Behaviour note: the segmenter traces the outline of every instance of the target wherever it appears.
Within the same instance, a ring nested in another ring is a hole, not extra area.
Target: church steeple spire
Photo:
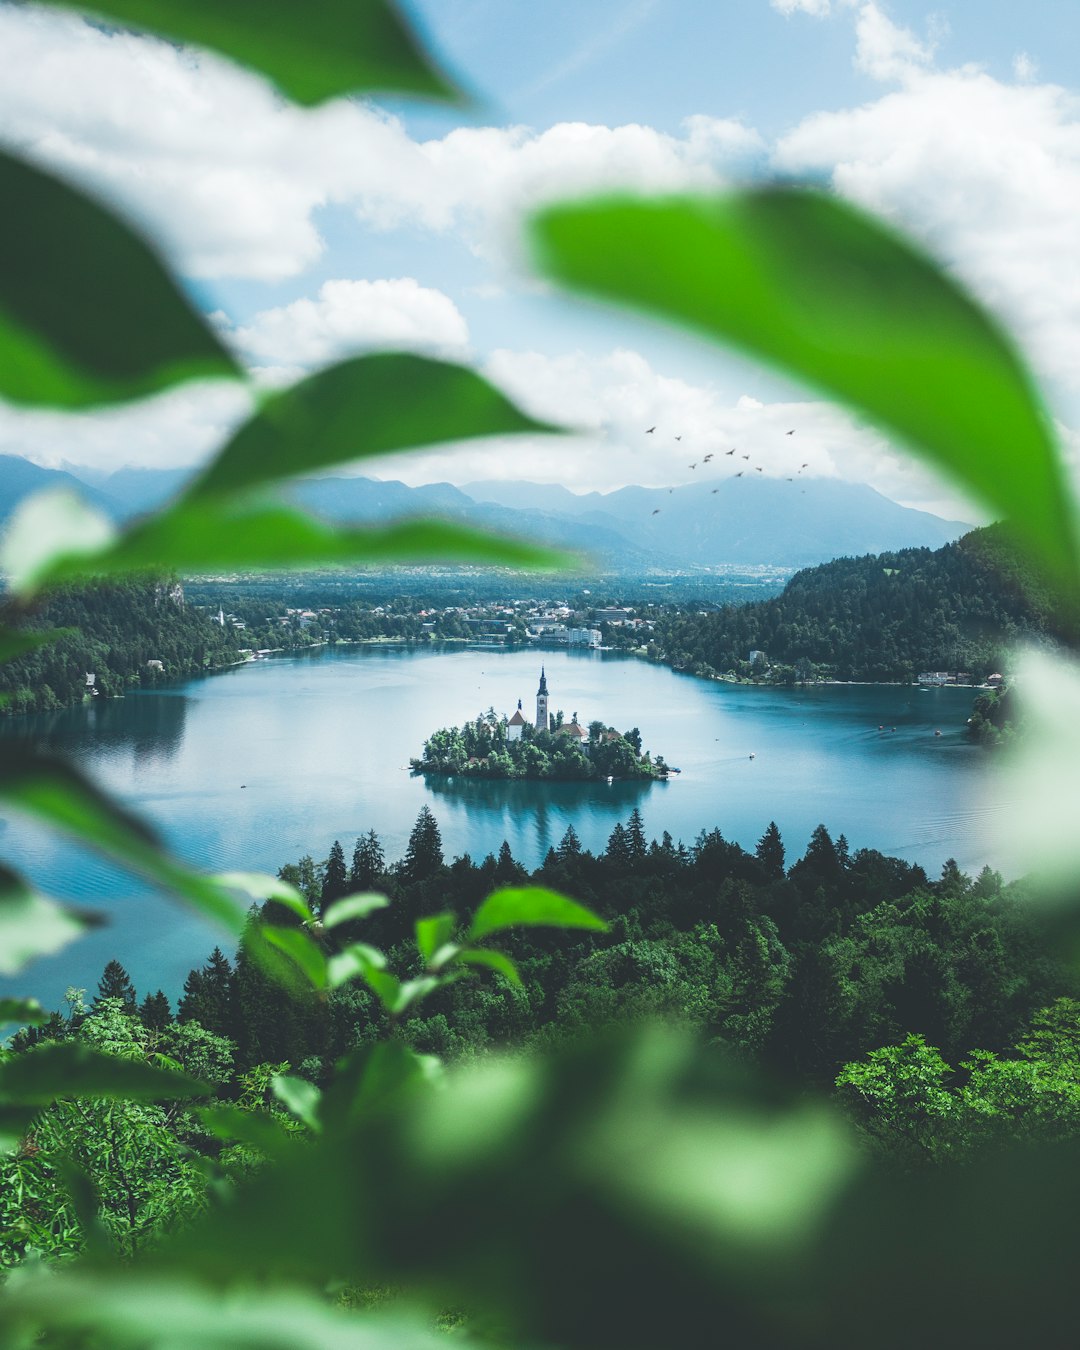
[[[549,727],[548,700],[548,689],[544,667],[542,666],[540,680],[536,698],[536,720],[535,725],[537,730],[547,731]]]

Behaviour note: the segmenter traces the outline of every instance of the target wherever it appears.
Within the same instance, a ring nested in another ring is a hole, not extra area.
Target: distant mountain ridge
[[[564,487],[523,482],[475,482],[460,488],[444,482],[412,488],[403,483],[360,477],[327,477],[296,482],[290,493],[300,505],[328,519],[368,524],[427,514],[522,536],[584,554],[604,570],[639,573],[746,565],[807,566],[837,558],[915,547],[937,548],[962,536],[971,526],[898,505],[867,486],[828,479],[723,478],[669,489],[629,486],[610,493],[574,494]],[[179,491],[189,471],[128,468],[106,475],[89,471],[81,483],[73,466],[66,471],[44,469],[16,456],[0,456],[0,523],[28,493],[54,484],[80,488],[91,502],[119,522],[155,509]]]

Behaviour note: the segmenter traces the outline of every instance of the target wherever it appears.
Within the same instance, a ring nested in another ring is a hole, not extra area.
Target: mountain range
[[[296,503],[337,522],[370,523],[427,515],[506,532],[585,554],[602,570],[638,573],[746,565],[807,566],[832,559],[918,546],[936,548],[964,534],[971,526],[898,505],[867,486],[830,479],[727,478],[667,489],[630,486],[608,493],[576,494],[561,486],[521,482],[473,482],[459,488],[445,482],[417,487],[362,477],[327,477],[297,482],[290,491]],[[126,468],[107,475],[71,466],[64,470],[45,469],[17,456],[0,455],[0,523],[31,492],[52,486],[72,486],[113,519],[121,522],[160,506],[181,488],[188,471]]]

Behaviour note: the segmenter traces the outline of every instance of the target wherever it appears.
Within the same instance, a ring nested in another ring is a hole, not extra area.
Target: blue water
[[[785,691],[702,681],[617,655],[597,652],[542,653],[365,647],[329,649],[263,661],[165,691],[145,692],[67,712],[0,722],[0,737],[29,736],[72,757],[104,787],[148,818],[181,856],[203,869],[274,871],[308,851],[319,860],[339,838],[349,855],[358,834],[374,827],[392,860],[401,856],[417,813],[426,802],[436,814],[447,858],[467,852],[478,860],[507,840],[519,861],[533,868],[572,822],[586,848],[602,849],[614,825],[640,806],[650,837],[666,831],[688,843],[713,826],[750,849],[774,818],[794,861],[820,821],[855,848],[871,847],[921,863],[933,874],[950,855],[971,872],[987,863],[1013,873],[993,828],[1007,805],[991,756],[964,740],[971,690],[841,686]],[[160,987],[175,998],[190,967],[202,962],[220,936],[202,920],[81,848],[14,816],[0,825],[0,851],[43,890],[107,914],[109,924],[0,987],[33,993],[54,1007],[69,984],[93,988],[106,961],[115,956],[126,965],[141,994]],[[490,705],[509,714],[520,697],[527,713],[533,708],[541,659],[547,666],[552,708],[642,732],[643,745],[683,771],[666,784],[451,783],[414,777],[404,768],[432,730],[474,717]]]

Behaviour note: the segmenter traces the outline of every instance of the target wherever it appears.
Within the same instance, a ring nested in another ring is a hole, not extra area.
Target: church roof
[[[521,708],[519,706],[509,720],[508,725],[513,726],[525,724],[526,720],[523,716]]]
[[[545,695],[548,693],[545,670],[542,665],[539,687],[537,691],[538,695]]]

